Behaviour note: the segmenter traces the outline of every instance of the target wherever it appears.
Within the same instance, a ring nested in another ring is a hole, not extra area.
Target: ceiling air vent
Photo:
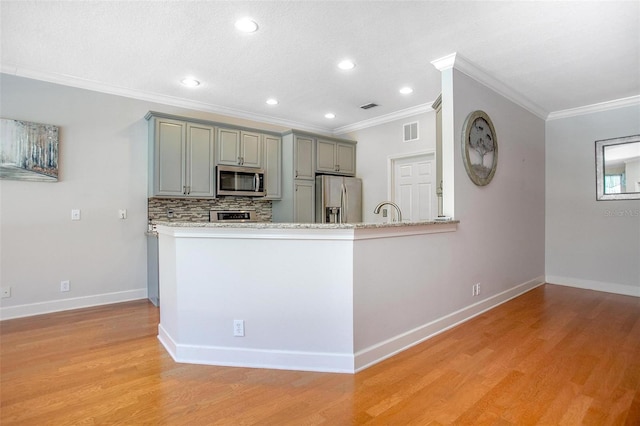
[[[379,104],[371,103],[366,103],[368,104],[361,105],[360,108],[365,110],[379,106],[377,105]]]
[[[418,122],[411,122],[413,123],[408,123],[403,125],[403,130],[404,136],[403,138],[404,142],[413,141],[418,139]]]

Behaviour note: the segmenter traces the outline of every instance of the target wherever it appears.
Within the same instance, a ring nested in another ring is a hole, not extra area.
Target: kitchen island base
[[[509,291],[464,308],[449,305],[441,290],[447,281],[447,268],[456,267],[452,255],[438,250],[439,242],[456,234],[457,222],[380,225],[335,225],[255,224],[222,226],[166,223],[159,222],[160,298],[163,302],[160,308],[159,339],[176,361],[202,364],[314,371],[353,373],[376,363],[542,283],[542,279],[526,282]],[[234,320],[244,320],[244,336],[234,336]]]

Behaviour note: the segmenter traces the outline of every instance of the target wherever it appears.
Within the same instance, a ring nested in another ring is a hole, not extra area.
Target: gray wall
[[[640,200],[608,201],[596,201],[595,168],[595,140],[640,134],[640,106],[636,105],[613,110],[548,121],[546,127],[546,274],[548,282],[640,296]]]
[[[51,183],[0,180],[0,286],[12,288],[12,298],[1,299],[0,319],[146,297],[147,170],[147,123],[143,116],[150,110],[272,130],[283,131],[282,127],[226,117],[7,75],[0,74],[0,113],[2,117],[57,125],[60,129],[60,181]],[[70,221],[71,209],[82,209],[81,221]],[[70,280],[71,291],[63,293],[59,291],[61,280]],[[118,219],[118,209],[128,209],[128,219]]]

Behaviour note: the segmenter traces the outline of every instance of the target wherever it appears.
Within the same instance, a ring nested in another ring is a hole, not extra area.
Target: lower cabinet
[[[294,222],[299,223],[311,223],[315,222],[314,218],[315,206],[315,182],[306,180],[296,180],[294,183]]]

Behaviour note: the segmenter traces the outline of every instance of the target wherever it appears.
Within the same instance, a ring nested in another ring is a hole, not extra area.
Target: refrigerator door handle
[[[348,215],[348,194],[346,186],[343,182],[341,185],[342,192],[341,197],[341,206],[340,223],[345,223],[349,216]]]

